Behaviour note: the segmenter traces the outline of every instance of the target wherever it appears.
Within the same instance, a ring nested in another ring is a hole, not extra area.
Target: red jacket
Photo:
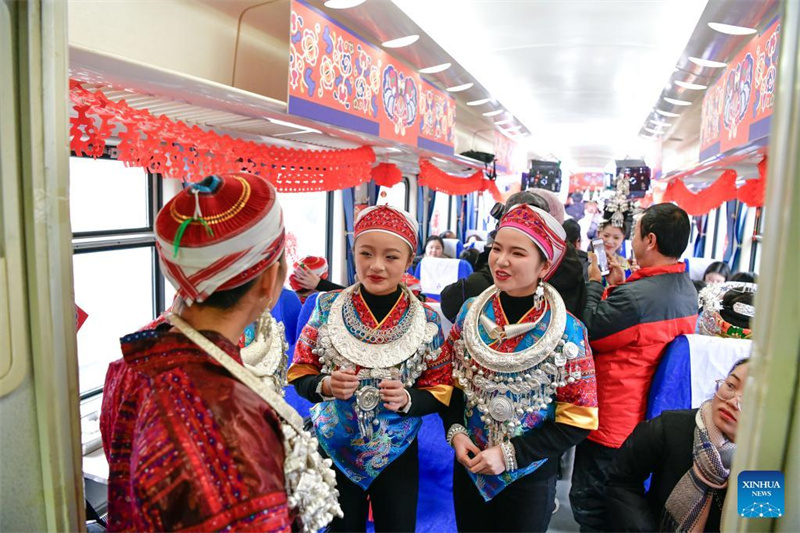
[[[644,421],[648,394],[652,379],[667,344],[677,336],[694,332],[698,310],[697,293],[685,269],[684,262],[668,266],[643,268],[632,274],[624,284],[608,288],[604,293],[601,283],[590,282],[584,316],[595,361],[599,414],[599,428],[587,438],[608,447],[619,448],[640,421]]]

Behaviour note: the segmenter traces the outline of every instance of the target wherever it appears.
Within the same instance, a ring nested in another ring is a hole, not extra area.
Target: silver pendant
[[[363,411],[372,411],[377,407],[380,401],[380,394],[378,389],[373,386],[365,386],[356,392],[356,402],[358,407]]]

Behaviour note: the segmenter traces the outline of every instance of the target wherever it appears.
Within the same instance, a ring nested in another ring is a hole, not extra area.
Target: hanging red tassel
[[[70,80],[70,96],[77,116],[71,119],[70,146],[77,154],[98,157],[102,155],[106,142],[117,128],[120,142],[117,148],[117,158],[128,166],[144,167],[154,173],[186,181],[198,181],[209,175],[245,172],[257,175],[269,180],[281,192],[306,192],[338,190],[355,186],[368,181],[375,158],[373,150],[366,146],[354,149],[316,151],[291,149],[236,139],[172,120],[164,116],[155,117],[149,111],[133,109],[124,100],[116,102],[109,99],[100,91],[87,91],[78,81]]]
[[[736,198],[736,189],[735,184],[737,176],[736,171],[728,169],[714,183],[696,194],[688,190],[682,180],[677,179],[670,182],[664,195],[663,202],[674,202],[683,209],[691,216],[699,216],[707,213],[711,210],[716,208],[726,201]]]
[[[372,179],[377,185],[389,188],[401,182],[403,178],[401,170],[395,165],[391,163],[381,163],[372,168],[371,175]]]

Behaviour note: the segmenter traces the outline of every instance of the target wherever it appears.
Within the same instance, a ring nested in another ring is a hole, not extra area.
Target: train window
[[[377,202],[378,205],[389,205],[399,209],[408,210],[408,204],[409,200],[408,191],[408,183],[405,178],[400,182],[391,187],[380,187]]]
[[[434,208],[431,217],[429,226],[430,230],[430,235],[439,235],[449,228],[450,198],[447,194],[440,192],[436,192],[434,199]]]
[[[139,168],[130,168],[118,161],[111,159],[99,159],[70,157],[70,216],[73,233],[79,234],[139,230],[149,231],[150,209],[150,180],[146,172]]]
[[[73,260],[75,303],[89,315],[77,335],[80,391],[82,395],[102,387],[108,364],[121,357],[119,338],[143,327],[154,318],[153,281],[155,274],[154,247],[150,245],[133,248],[117,249],[74,254]]]
[[[327,257],[328,223],[328,192],[315,192],[311,193],[287,193],[278,195],[283,212],[286,235],[286,249],[287,263],[291,266],[296,261],[306,256],[312,256]]]

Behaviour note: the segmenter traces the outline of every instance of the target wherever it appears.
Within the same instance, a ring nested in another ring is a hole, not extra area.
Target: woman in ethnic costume
[[[453,479],[456,520],[459,531],[545,531],[553,513],[558,456],[585,438],[598,424],[594,365],[584,325],[566,311],[560,295],[545,282],[557,267],[566,249],[564,229],[548,212],[523,203],[510,209],[502,219],[488,258],[495,285],[464,303],[442,351],[453,360],[454,393],[444,418],[448,440],[456,452]]]
[[[416,248],[417,224],[407,213],[388,206],[375,206],[362,211],[355,225],[354,255],[359,283],[340,291],[320,294],[313,314],[298,340],[288,379],[302,396],[316,404],[310,412],[320,446],[334,462],[344,517],[331,524],[332,531],[365,531],[370,502],[377,531],[415,531],[418,487],[418,446],[416,438],[424,415],[438,411],[448,404],[452,390],[451,366],[441,353],[442,335],[438,315],[419,301],[401,281]]]
[[[179,294],[172,311],[143,330],[121,338],[123,358],[108,369],[101,419],[104,446],[109,462],[109,531],[236,530],[283,532],[299,529],[309,533],[325,526],[339,511],[331,464],[319,457],[312,437],[303,431],[301,418],[280,397],[269,369],[279,364],[285,344],[267,311],[278,299],[286,273],[283,220],[275,189],[263,179],[245,174],[211,176],[182,190],[159,211],[155,222],[156,246],[163,271]],[[237,344],[246,326],[258,318],[260,326],[257,346],[264,349],[248,371]]]

